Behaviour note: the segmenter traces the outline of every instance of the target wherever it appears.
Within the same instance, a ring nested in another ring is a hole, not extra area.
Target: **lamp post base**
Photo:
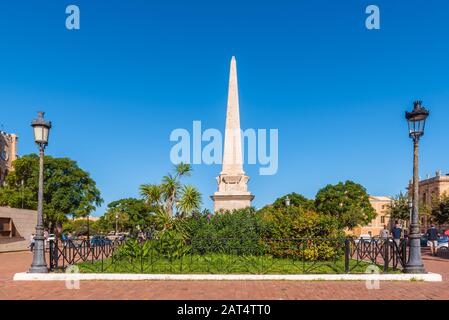
[[[35,238],[35,245],[33,251],[33,260],[30,268],[28,272],[31,273],[48,273],[48,268],[45,259],[45,240],[44,236],[40,235],[36,235]],[[40,234],[41,228],[37,228],[38,232],[36,233]]]
[[[405,266],[403,272],[406,273],[427,273],[424,266],[421,255],[421,247],[420,240],[419,223],[412,223],[410,227],[410,233],[409,237],[410,241],[409,248],[409,257],[408,261]],[[417,211],[416,214],[417,217]]]
[[[31,266],[31,267],[28,272],[29,273],[48,273],[48,269],[47,266]]]
[[[405,273],[419,274],[423,274],[427,273],[424,267],[424,265],[417,265],[415,266],[406,266],[403,271]]]

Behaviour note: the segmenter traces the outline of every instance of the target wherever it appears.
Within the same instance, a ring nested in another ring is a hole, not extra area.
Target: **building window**
[[[385,224],[385,216],[381,216],[381,223],[384,224]]]
[[[3,237],[12,237],[13,235],[13,229],[12,222],[11,218],[0,218],[0,238]]]

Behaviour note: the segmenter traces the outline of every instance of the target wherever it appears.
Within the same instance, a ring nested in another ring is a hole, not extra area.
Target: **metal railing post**
[[[404,268],[407,262],[407,240],[405,239],[403,239],[401,244],[402,248],[401,252],[402,266]]]
[[[349,239],[345,239],[345,273],[349,273],[350,269],[349,263],[350,261],[350,241]]]
[[[387,237],[384,241],[384,272],[388,272],[389,262],[389,240]]]
[[[53,257],[53,247],[54,245],[53,240],[49,240],[49,268],[51,272],[54,268]]]

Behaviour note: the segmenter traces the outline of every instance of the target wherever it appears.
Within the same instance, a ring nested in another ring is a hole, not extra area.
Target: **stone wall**
[[[5,207],[0,207],[0,218],[11,218],[15,231],[14,237],[0,237],[0,252],[17,251],[28,250],[29,241],[31,234],[35,232],[35,228],[37,219],[37,212],[30,210],[17,209]]]
[[[9,134],[0,130],[0,184],[4,184],[3,183],[7,174],[7,173],[13,170],[12,163],[16,160],[17,156],[17,145],[18,137],[14,134]]]

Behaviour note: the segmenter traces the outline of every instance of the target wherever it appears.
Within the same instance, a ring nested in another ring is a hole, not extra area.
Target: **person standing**
[[[386,225],[384,225],[384,227],[380,232],[380,236],[379,234],[380,239],[385,240],[387,240],[389,236],[389,232]]]
[[[431,255],[436,256],[437,254],[438,243],[438,239],[439,235],[437,229],[436,229],[434,224],[431,224],[431,227],[427,230],[426,234],[427,238],[427,243],[430,248],[431,252]]]
[[[395,225],[392,230],[392,233],[393,239],[396,244],[397,248],[399,248],[400,244],[401,237],[402,233],[402,229],[397,221],[396,220]]]
[[[30,246],[30,251],[33,252],[35,244],[35,235],[34,233],[30,235],[30,243],[29,248]]]

